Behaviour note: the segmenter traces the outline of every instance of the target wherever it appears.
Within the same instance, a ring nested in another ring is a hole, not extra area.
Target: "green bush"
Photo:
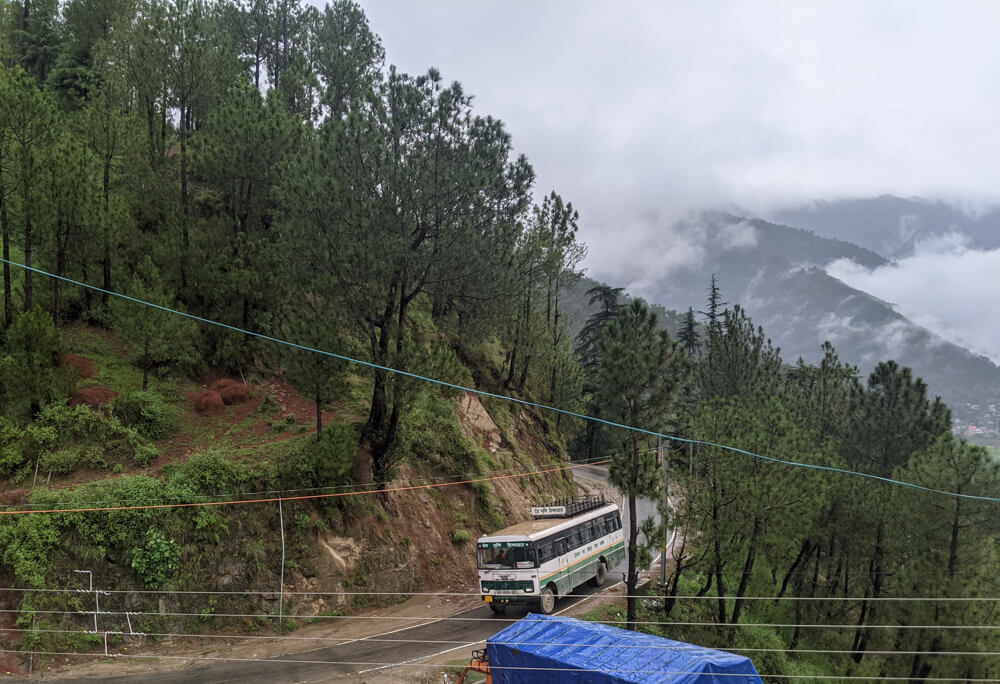
[[[329,487],[348,483],[358,447],[359,434],[357,425],[347,424],[335,424],[324,428],[318,439],[310,439],[289,456],[282,459],[278,466],[278,479],[284,486],[297,487]]]
[[[6,477],[14,474],[27,460],[22,439],[25,434],[15,424],[0,415],[0,477]]]
[[[50,471],[57,474],[66,474],[72,472],[77,468],[81,456],[79,451],[71,448],[45,453],[39,460],[39,468],[43,473]]]
[[[454,403],[433,391],[423,391],[418,396],[401,422],[397,443],[393,448],[405,454],[411,463],[422,469],[429,469],[434,475],[456,475],[482,472],[473,443],[462,432],[455,410]]]
[[[452,539],[452,543],[458,545],[467,544],[470,540],[470,534],[467,530],[461,529],[457,529],[453,532]]]
[[[64,404],[50,404],[39,415],[36,421],[26,429],[33,448],[42,451],[79,446],[96,446],[101,448],[106,463],[123,463],[131,460],[144,468],[159,452],[136,430],[126,426],[115,416],[107,417],[82,405],[72,408]]]
[[[177,428],[178,420],[175,410],[166,402],[162,396],[152,391],[138,391],[118,395],[111,404],[111,413],[126,427],[133,428],[140,434],[150,440],[156,440],[166,438]]]
[[[168,539],[155,528],[148,528],[146,535],[146,542],[144,546],[133,549],[131,566],[139,575],[147,587],[161,587],[170,579],[179,566],[180,554],[177,543],[173,539]]]

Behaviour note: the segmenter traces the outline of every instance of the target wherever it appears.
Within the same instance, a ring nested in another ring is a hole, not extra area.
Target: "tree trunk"
[[[66,248],[66,241],[62,240],[61,229],[57,229],[56,276],[65,276]],[[61,280],[58,278],[53,278],[53,319],[57,327],[61,321],[60,308]]]
[[[30,185],[26,179],[23,184],[24,212],[24,241],[23,248],[25,256],[25,265],[27,268],[24,272],[24,312],[30,311],[32,304],[32,273],[30,269],[32,265],[31,254],[32,256],[32,242],[33,238],[32,231],[30,193]]]
[[[109,304],[109,296],[108,291],[112,290],[111,271],[110,200],[110,186],[111,156],[105,153],[103,173],[103,260],[102,265],[103,269],[103,283],[102,304],[106,309]]]
[[[675,564],[675,568],[670,581],[670,585],[664,600],[664,618],[668,617],[676,603],[676,598],[679,591],[679,582],[682,571],[687,567],[683,561],[685,555],[686,545],[686,537],[681,535],[683,540],[679,552],[674,556]],[[667,561],[664,556],[663,562]]]
[[[187,287],[187,263],[189,248],[188,201],[187,139],[187,130],[186,121],[187,103],[183,99],[180,104],[180,118],[178,127],[180,142],[180,177],[181,199],[182,245],[180,264],[182,289]]]
[[[794,618],[795,626],[792,638],[789,644],[789,649],[794,650],[797,646],[801,635],[802,613],[802,601],[795,601],[794,610]]]
[[[143,371],[142,390],[145,391],[148,389],[149,361],[149,337],[148,336],[144,339],[142,361]]]
[[[812,552],[810,540],[804,540],[800,551],[792,564],[784,576],[780,589],[776,597],[775,603],[777,604],[779,599],[784,596],[790,580],[798,567],[801,563],[807,562]]]
[[[715,497],[719,494],[713,494],[711,513],[713,536],[713,571],[715,576],[717,589],[717,620],[721,624],[726,622],[726,596],[723,573],[723,563],[720,533],[720,514],[717,500]],[[716,484],[713,477],[712,485],[714,490]]]
[[[376,369],[374,373],[374,381],[369,415],[363,433],[364,438],[369,442],[372,454],[372,470],[376,482],[383,482],[389,473],[385,459],[395,435],[395,428],[392,424],[393,415],[390,411],[388,392],[390,380],[388,371]],[[394,337],[402,333],[394,329],[399,318],[401,283],[401,275],[395,274],[389,287],[382,316],[376,333],[371,335],[371,345],[373,361],[382,366],[390,366],[390,345]],[[397,341],[398,348],[401,341]]]
[[[875,547],[870,567],[870,575],[872,579],[872,587],[871,598],[877,599],[880,597],[883,580],[883,570],[882,563],[884,528],[884,524],[880,522],[877,529]],[[862,628],[866,621],[874,612],[874,605],[866,599],[863,603],[857,624],[857,628],[852,649],[855,652],[852,657],[858,663],[862,661],[867,645],[867,631]]]
[[[629,533],[627,579],[626,585],[627,597],[627,629],[634,630],[636,619],[636,599],[635,595],[638,582],[638,570],[636,560],[636,547],[638,535],[637,518],[637,498],[634,492],[638,489],[639,467],[639,445],[637,433],[631,433],[632,448],[631,481],[628,494]]]
[[[959,535],[961,527],[960,523],[961,517],[961,500],[957,496],[954,501],[955,507],[951,527],[951,532],[948,567],[948,576],[953,579],[957,568],[959,541]],[[956,493],[961,493],[960,487]]]
[[[168,98],[168,94],[166,89],[163,94],[163,102],[160,111],[160,134],[156,144],[156,152],[158,159],[157,167],[162,167],[165,162],[166,154],[167,124]]]
[[[9,262],[10,256],[10,245],[9,222],[4,184],[2,172],[2,155],[0,155],[0,229],[2,229],[2,254],[5,261],[3,265],[4,309],[4,319],[5,327],[9,327],[12,322],[12,290],[10,266]]]
[[[509,350],[508,357],[509,365],[506,376],[503,383],[505,388],[510,389],[513,383],[513,379],[517,362],[517,333],[515,333],[515,343],[513,349]]]
[[[755,561],[757,550],[757,541],[761,531],[762,525],[759,518],[755,518],[746,558],[741,579],[736,593],[731,622],[738,623],[740,618],[744,601],[744,597],[751,577]]]
[[[317,442],[320,439],[323,427],[322,424],[322,406],[321,395],[318,390],[315,394],[316,424]]]

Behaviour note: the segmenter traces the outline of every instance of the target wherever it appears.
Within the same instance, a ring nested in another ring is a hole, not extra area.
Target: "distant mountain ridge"
[[[899,258],[911,255],[919,241],[955,233],[965,235],[971,248],[990,250],[1000,248],[1000,207],[990,207],[973,212],[943,201],[882,195],[878,197],[813,202],[770,212],[766,218],[810,230],[824,236],[837,236],[890,258]]]
[[[722,212],[707,212],[696,218],[665,229],[687,238],[695,234],[703,240],[700,261],[676,268],[645,284],[637,294],[657,304],[678,311],[704,309],[711,274],[716,274],[724,302],[741,305],[781,350],[784,361],[792,364],[800,357],[811,363],[819,362],[822,342],[831,341],[843,361],[858,366],[865,377],[879,361],[893,359],[927,381],[931,394],[941,396],[959,417],[968,405],[996,402],[1000,393],[1000,369],[986,358],[945,340],[894,311],[892,305],[830,276],[823,267],[837,259],[847,258],[870,269],[891,263],[871,249],[794,227]]]

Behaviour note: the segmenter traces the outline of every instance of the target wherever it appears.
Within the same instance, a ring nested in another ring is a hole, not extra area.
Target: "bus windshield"
[[[489,543],[478,547],[478,568],[483,569],[526,569],[536,567],[534,550],[526,543],[516,545],[506,544]]]

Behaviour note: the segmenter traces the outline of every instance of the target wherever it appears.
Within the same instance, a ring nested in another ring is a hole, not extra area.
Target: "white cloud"
[[[870,270],[848,260],[838,260],[826,266],[828,273],[853,287],[870,293],[893,304],[897,311],[915,323],[930,330],[945,339],[986,355],[1000,364],[1000,300],[995,283],[1000,269],[1000,250],[985,251],[969,249],[963,236],[953,233],[917,243],[914,256],[899,260],[895,264]],[[885,333],[886,345],[895,342],[892,334]]]
[[[840,342],[848,339],[852,336],[867,333],[868,326],[854,324],[854,316],[839,316],[832,312],[827,312],[820,320],[817,326],[817,345],[821,345],[824,341],[828,341],[836,347]]]
[[[963,200],[972,210],[998,198],[996,180],[1000,175],[999,89],[986,85],[1000,82],[994,30],[1000,22],[1000,4],[991,0],[907,2],[903,0],[790,0],[650,3],[625,0],[612,6],[597,0],[548,0],[544,2],[361,0],[374,30],[383,37],[389,61],[412,73],[437,65],[447,80],[458,79],[475,98],[477,110],[505,120],[518,151],[526,153],[537,170],[539,194],[555,189],[581,210],[581,238],[592,248],[586,264],[594,273],[616,270],[627,246],[634,260],[644,261],[654,245],[684,250],[686,241],[673,247],[650,232],[695,210],[737,205],[758,213],[777,205],[809,199],[889,193]],[[652,211],[661,220],[645,221]]]
[[[731,250],[746,249],[756,247],[757,243],[757,234],[756,230],[752,224],[746,221],[739,221],[741,222],[726,225],[720,228],[714,238],[714,242],[723,250]]]

